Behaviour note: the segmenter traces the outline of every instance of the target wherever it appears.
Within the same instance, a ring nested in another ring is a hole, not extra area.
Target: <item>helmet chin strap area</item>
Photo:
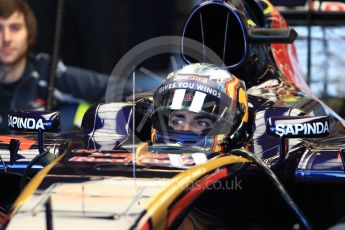
[[[170,143],[183,145],[190,146],[206,147],[207,141],[207,137],[205,134],[201,133],[197,133],[189,131],[167,131],[163,132],[158,130],[155,138],[155,142],[158,143]]]
[[[247,123],[243,121],[243,117],[246,111],[244,110],[246,110],[245,105],[241,104],[236,112],[238,115],[238,119],[240,119],[240,122],[239,122],[237,127],[235,127],[232,129],[224,140],[224,144],[225,150],[229,150],[242,147],[247,140],[248,138]]]

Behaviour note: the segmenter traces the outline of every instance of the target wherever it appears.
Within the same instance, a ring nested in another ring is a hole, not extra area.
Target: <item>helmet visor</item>
[[[227,111],[224,111],[231,106],[231,100],[221,100],[220,97],[227,95],[212,96],[203,92],[198,91],[191,89],[178,89],[172,90],[167,92],[163,94],[159,94],[155,95],[154,102],[154,107],[158,110],[164,109],[177,110],[186,110],[197,113],[204,113],[213,116],[218,117],[222,115],[224,116]]]
[[[162,130],[172,130],[171,119],[173,111],[188,111],[193,112],[199,114],[215,123],[227,123],[227,127],[224,132],[230,131],[227,129],[230,128],[233,118],[234,113],[231,110],[231,99],[227,95],[219,93],[214,96],[211,92],[211,96],[210,94],[194,90],[195,89],[175,89],[173,90],[166,91],[162,94],[157,93],[154,97],[154,114],[155,118],[153,119],[154,127]],[[219,128],[219,124],[214,126],[210,127],[206,130],[207,132],[214,127],[218,127],[215,133],[224,133]],[[227,97],[222,100],[221,97]],[[195,126],[200,123],[197,123]]]

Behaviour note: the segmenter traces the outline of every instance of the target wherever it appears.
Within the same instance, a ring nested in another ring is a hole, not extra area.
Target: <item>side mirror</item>
[[[299,116],[279,116],[275,117],[271,117],[267,120],[266,127],[266,133],[271,136],[278,137],[280,138],[280,162],[284,160],[286,156],[286,138],[314,138],[325,137],[329,135],[330,130],[329,117],[325,116],[303,117]]]
[[[32,111],[11,111],[8,115],[8,127],[12,130],[28,132],[38,132],[38,145],[39,153],[41,154],[45,153],[44,144],[43,132],[60,132],[60,112]],[[17,152],[20,142],[16,142],[18,143],[14,145],[12,149],[10,145],[10,154],[16,156]]]
[[[296,31],[294,29],[290,28],[283,29],[267,28],[255,28],[250,31],[250,34],[249,39],[250,43],[288,43],[292,43],[297,39],[298,35]]]
[[[270,117],[267,122],[266,127],[266,131],[268,135],[278,137],[285,138],[283,137],[292,138],[314,138],[325,137],[329,135],[330,130],[329,117],[325,116],[303,117],[297,116],[279,116],[275,117]]]
[[[12,130],[28,132],[39,132],[39,130],[46,132],[60,132],[60,112],[31,111],[11,111],[8,115],[8,127]]]

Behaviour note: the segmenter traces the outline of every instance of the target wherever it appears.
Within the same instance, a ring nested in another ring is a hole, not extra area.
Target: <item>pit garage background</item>
[[[63,0],[62,27],[60,41],[60,56],[65,64],[77,66],[98,71],[110,75],[115,65],[126,52],[136,45],[148,39],[160,36],[172,35],[176,36],[180,35],[185,18],[194,6],[202,1],[198,0],[175,0],[171,1],[151,0],[136,1],[102,0],[98,1],[86,0],[77,0],[69,1]],[[286,18],[290,26],[295,28],[300,35],[296,43],[302,71],[307,81],[315,95],[321,98],[337,112],[345,118],[345,58],[343,54],[345,50],[345,1],[319,1],[291,0],[287,1],[279,0],[272,0]],[[36,14],[38,21],[38,39],[35,52],[41,52],[52,53],[54,42],[54,34],[56,22],[58,0],[47,1],[43,0],[28,0]],[[162,77],[171,70],[169,57],[162,57],[151,60],[148,64],[150,69],[154,69],[160,73]]]

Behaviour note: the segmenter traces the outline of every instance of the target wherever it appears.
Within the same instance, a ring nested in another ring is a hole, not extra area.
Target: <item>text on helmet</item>
[[[161,93],[165,91],[177,88],[193,89],[199,91],[212,95],[219,98],[221,97],[221,92],[217,91],[219,90],[214,89],[211,87],[204,84],[200,84],[192,82],[173,82],[162,86],[158,89],[158,92]]]

